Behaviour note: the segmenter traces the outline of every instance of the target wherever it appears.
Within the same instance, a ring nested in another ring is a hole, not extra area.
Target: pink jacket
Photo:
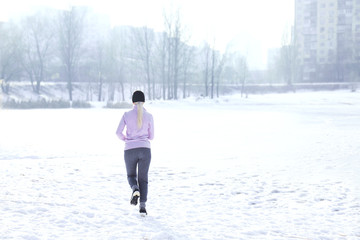
[[[142,127],[138,130],[137,123],[137,106],[135,105],[133,109],[129,111],[124,113],[119,124],[117,129],[116,134],[121,140],[125,141],[125,150],[136,148],[150,148],[150,142],[154,137],[154,126],[153,119],[152,115],[145,110],[145,107],[143,110],[143,121]],[[126,125],[126,135],[122,134],[124,129]]]

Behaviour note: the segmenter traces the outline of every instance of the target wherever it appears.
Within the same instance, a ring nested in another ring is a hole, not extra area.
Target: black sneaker
[[[134,190],[131,197],[130,204],[133,205],[137,205],[139,197],[140,197],[140,194],[139,190]]]
[[[141,207],[139,211],[142,216],[146,216],[147,214],[147,212],[145,208],[143,207]]]

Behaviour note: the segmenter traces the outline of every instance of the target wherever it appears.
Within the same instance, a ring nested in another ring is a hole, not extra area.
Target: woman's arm
[[[125,114],[124,114],[120,121],[120,122],[117,129],[116,134],[118,137],[120,139],[124,141],[126,140],[126,138],[124,134],[123,135],[123,131],[124,129],[126,124],[125,119]]]
[[[148,131],[148,136],[149,140],[153,140],[154,136],[154,123],[152,115],[150,115],[150,121]]]

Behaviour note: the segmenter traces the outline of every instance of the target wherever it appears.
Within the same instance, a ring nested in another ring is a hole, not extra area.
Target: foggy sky
[[[16,16],[33,11],[38,6],[49,6],[57,8],[66,8],[71,5],[87,5],[94,8],[99,13],[108,15],[113,25],[127,25],[142,26],[146,25],[158,31],[163,31],[163,15],[164,9],[168,12],[172,12],[179,7],[182,19],[188,35],[191,36],[190,40],[195,46],[205,40],[211,44],[215,44],[215,48],[223,51],[230,46],[231,50],[238,50],[247,57],[250,69],[266,69],[267,48],[281,47],[281,39],[286,27],[290,27],[292,23],[294,14],[294,1],[290,0],[254,0],[250,1],[240,0],[215,0],[211,1],[201,0],[154,0],[150,1],[144,0],[131,1],[93,0],[80,0],[72,1],[56,0],[52,1],[40,0],[13,0],[0,3],[0,21],[5,21],[12,16]]]

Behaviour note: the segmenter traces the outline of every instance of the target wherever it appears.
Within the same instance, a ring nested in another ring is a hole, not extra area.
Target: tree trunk
[[[166,77],[165,73],[166,69],[166,63],[165,65],[166,59],[166,35],[167,34],[163,33],[163,37],[162,52],[162,57],[161,61],[162,67],[161,65],[162,82],[162,95],[164,101],[166,98]]]
[[[148,91],[148,97],[151,101],[152,98],[151,93],[151,84],[150,67],[150,50],[149,35],[148,31],[149,31],[146,27],[145,30],[145,46],[146,54],[145,52],[146,60],[146,73],[147,77]]]
[[[122,96],[122,101],[125,101],[125,97],[124,86],[123,81],[120,81],[121,90]]]
[[[72,83],[72,76],[71,71],[72,70],[68,69],[68,86],[69,96],[69,100],[71,103],[73,99],[72,90],[73,90]]]
[[[186,97],[186,89],[187,75],[187,68],[185,65],[184,70],[184,74],[183,89],[183,99],[187,98]]]
[[[176,36],[175,40],[174,55],[174,99],[176,100],[178,99],[177,95],[178,83],[178,62],[179,46],[179,40]]]
[[[211,99],[213,99],[214,93],[214,76],[215,60],[215,51],[213,48],[212,53],[212,61],[211,76]]]
[[[41,81],[38,80],[36,86],[36,93],[39,94],[40,94],[40,85]]]
[[[116,83],[112,82],[110,84],[109,82],[108,89],[108,97],[107,101],[114,102],[115,98]]]
[[[99,72],[99,89],[98,98],[98,102],[101,102],[102,97],[102,93],[103,81],[102,79],[101,72]]]
[[[205,95],[207,98],[208,94],[208,80],[209,64],[209,50],[207,45],[206,47],[206,57],[205,62],[206,60],[205,65]]]
[[[151,85],[150,70],[148,65],[146,71],[147,76],[148,92],[148,97],[150,101],[152,99],[151,94]],[[146,64],[149,65],[149,63]]]
[[[172,72],[171,63],[171,56],[172,58],[171,49],[171,38],[168,38],[168,64],[167,81],[168,94],[167,98],[168,100],[172,98],[171,95],[171,70]]]

